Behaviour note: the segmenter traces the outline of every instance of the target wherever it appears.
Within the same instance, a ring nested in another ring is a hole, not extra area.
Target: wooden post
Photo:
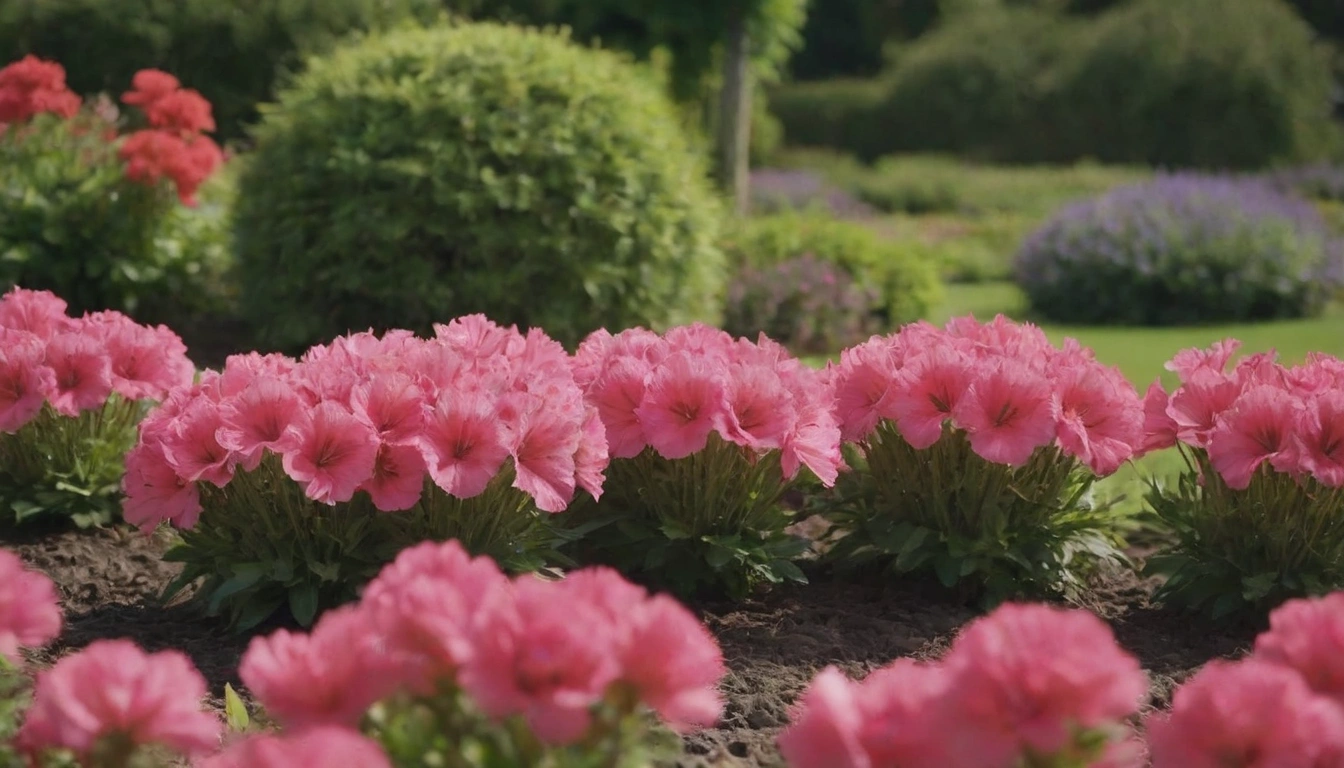
[[[723,85],[721,91],[717,141],[720,182],[733,201],[738,214],[747,214],[749,207],[749,156],[751,132],[752,91],[749,31],[743,2],[738,2],[731,13],[727,33],[724,55]]]

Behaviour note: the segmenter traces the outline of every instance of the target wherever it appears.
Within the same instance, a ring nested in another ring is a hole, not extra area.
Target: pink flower
[[[666,358],[650,377],[644,398],[636,412],[649,443],[659,454],[668,459],[683,458],[704,449],[715,422],[726,408],[724,383],[711,366],[685,352],[677,352]]]
[[[447,394],[441,396],[433,410],[426,414],[424,429],[417,442],[431,477],[439,488],[458,498],[470,498],[481,494],[499,471],[509,453],[503,442],[503,436],[492,405],[482,393],[464,393],[459,395]]]
[[[236,459],[247,471],[256,470],[266,451],[279,452],[288,429],[301,419],[306,407],[296,392],[284,381],[274,376],[262,375],[254,379],[242,390],[222,403],[220,409],[221,424],[216,435],[217,444],[235,454]]]
[[[191,385],[196,370],[186,355],[186,347],[178,336],[166,327],[149,328],[138,324],[120,312],[107,311],[87,315],[80,323],[104,345],[110,359],[112,390],[128,400],[162,399],[168,390]]]
[[[1132,457],[1142,440],[1144,415],[1136,392],[1117,370],[1090,364],[1061,371],[1051,405],[1059,444],[1067,452],[1086,464],[1099,476],[1110,475]]]
[[[1242,345],[1239,340],[1228,338],[1216,342],[1208,349],[1191,348],[1180,351],[1164,366],[1167,370],[1177,373],[1183,383],[1197,375],[1201,370],[1218,374],[1223,374],[1232,358]]]
[[[511,601],[503,593],[487,607],[477,631],[476,653],[461,667],[460,682],[467,694],[493,719],[522,715],[534,733],[546,744],[567,745],[581,739],[590,727],[590,710],[620,673],[620,667],[612,651],[614,638],[610,623],[596,606],[559,600],[560,586],[531,577],[522,577],[514,583]]]
[[[1296,671],[1316,693],[1333,698],[1344,706],[1344,592],[1337,592],[1321,598],[1290,600],[1270,614],[1270,628],[1256,639],[1254,654],[1256,658],[1286,666]]]
[[[591,406],[586,409],[579,446],[575,453],[575,478],[577,485],[589,493],[595,501],[600,499],[605,481],[605,470],[609,463],[609,455],[606,431],[597,408]]]
[[[944,422],[950,419],[962,396],[972,382],[973,364],[969,357],[950,346],[942,344],[915,357],[897,374],[897,385],[887,400],[880,404],[881,415],[894,418],[906,442],[916,449],[922,450],[934,445],[942,436]]]
[[[951,678],[940,666],[920,663],[907,659],[899,659],[887,666],[873,672],[859,684],[857,701],[864,721],[859,733],[860,741],[875,766],[899,766],[903,768],[947,768],[952,757],[950,749],[957,740],[955,723],[956,713],[947,713],[943,702]]]
[[[725,391],[727,407],[717,414],[716,427],[721,435],[732,442],[757,451],[764,451],[781,448],[799,418],[789,392],[777,372],[761,365],[733,364],[729,369]]]
[[[50,339],[57,333],[72,328],[74,321],[67,316],[68,303],[48,291],[36,291],[14,287],[0,299],[0,327],[32,333],[45,341]]]
[[[879,408],[892,388],[897,366],[892,359],[889,339],[875,338],[867,342],[843,351],[835,380],[836,413],[843,439],[848,442],[862,441],[874,430],[881,418]]]
[[[1332,488],[1344,487],[1344,391],[1337,389],[1328,389],[1308,398],[1299,416],[1296,431],[1302,468],[1310,473],[1319,482]]]
[[[303,485],[307,496],[322,503],[331,504],[349,501],[361,484],[373,476],[379,444],[377,436],[371,427],[355,418],[349,411],[337,403],[323,401],[289,427],[282,448],[284,470],[288,476]]]
[[[221,425],[219,408],[214,404],[202,398],[190,402],[174,420],[164,439],[163,452],[168,461],[179,477],[188,482],[205,481],[222,488],[229,483],[232,477],[237,457],[221,445],[216,438]]]
[[[19,649],[40,647],[55,639],[61,632],[62,614],[58,604],[55,586],[49,578],[40,573],[28,570],[18,556],[7,550],[0,550],[0,655],[16,665],[24,663]]]
[[[1294,670],[1264,661],[1251,659],[1238,662],[1213,660],[1175,692],[1169,715],[1149,717],[1146,727],[1153,768],[1269,768],[1273,766],[1312,768],[1338,763],[1322,761],[1325,757],[1336,758],[1344,747],[1344,715],[1329,699],[1315,695]]]
[[[701,622],[683,606],[666,595],[657,595],[636,606],[624,619],[631,624],[631,635],[621,654],[621,679],[637,688],[642,701],[651,707],[672,727],[682,731],[715,725],[722,712],[723,703],[716,687],[726,670],[718,643]]]
[[[329,725],[356,727],[369,707],[394,691],[398,680],[388,674],[390,664],[386,657],[378,652],[371,638],[370,617],[358,607],[347,606],[325,612],[308,635],[279,630],[269,636],[252,638],[239,667],[239,674],[243,682],[269,714],[289,728]]]
[[[27,752],[35,752],[45,748],[68,748],[81,755],[88,755],[102,739],[123,738],[136,745],[160,745],[192,757],[214,750],[218,744],[222,723],[200,708],[208,690],[204,679],[186,656],[174,650],[148,654],[128,640],[97,641],[37,675],[33,701],[17,738]]]
[[[950,685],[949,710],[958,714],[957,749],[967,760],[953,764],[960,766],[1008,765],[1027,748],[1042,754],[1054,754],[1069,745],[1075,728],[1093,728],[1118,723],[1135,713],[1148,688],[1148,682],[1137,661],[1118,646],[1108,625],[1086,611],[1058,609],[1043,605],[1007,604],[966,626],[943,661],[954,678]]]
[[[1177,435],[1180,440],[1196,447],[1207,447],[1210,433],[1216,425],[1218,418],[1230,407],[1240,394],[1242,388],[1235,380],[1206,368],[1195,368],[1189,378],[1173,394],[1168,405],[1167,412],[1177,426]]]
[[[56,411],[65,416],[74,417],[84,410],[91,410],[102,406],[112,391],[110,360],[97,340],[89,336],[66,333],[55,336],[47,343],[45,361],[55,375],[55,387],[48,400]]]
[[[294,734],[253,736],[235,743],[220,753],[196,764],[196,768],[294,768],[298,766],[320,766],[324,768],[391,768],[391,762],[378,743],[353,730],[337,727],[322,726],[306,729]]]
[[[418,448],[412,445],[402,445],[382,444],[377,451],[372,476],[361,484],[358,489],[367,492],[378,510],[386,512],[404,511],[412,508],[420,501],[425,482],[426,470],[424,459]]]
[[[777,738],[780,751],[791,768],[881,768],[872,762],[862,745],[859,734],[863,726],[863,718],[857,702],[857,686],[834,667],[827,667],[815,677],[794,708],[790,724]]]
[[[510,448],[515,463],[516,475],[514,487],[532,496],[540,510],[554,513],[563,511],[573,496],[576,486],[576,469],[575,456],[581,440],[580,426],[564,414],[556,403],[552,402],[533,409],[524,416]]]
[[[143,441],[127,454],[122,487],[125,494],[122,510],[125,521],[148,532],[164,522],[169,522],[181,529],[189,529],[195,526],[203,509],[200,501],[198,488],[195,484],[182,478],[164,455],[162,443]]]
[[[968,433],[971,446],[976,453],[988,461],[1024,467],[1037,448],[1047,445],[1055,438],[1055,425],[1050,412],[1050,386],[1048,380],[1020,363],[1005,358],[995,362],[977,376],[953,413],[954,423]]]
[[[1267,460],[1277,471],[1289,472],[1295,469],[1297,462],[1293,431],[1299,420],[1303,405],[1297,398],[1280,388],[1262,385],[1247,391],[1238,398],[1209,434],[1208,451],[1210,462],[1230,488],[1241,490],[1248,487],[1256,470]]]
[[[804,410],[793,430],[786,437],[781,454],[781,467],[786,478],[793,478],[801,466],[805,466],[813,472],[826,488],[833,486],[844,463],[840,448],[840,430],[830,410],[814,404],[809,408]]]
[[[411,376],[403,373],[392,372],[377,375],[372,380],[356,386],[351,393],[351,406],[356,417],[373,428],[385,444],[410,444],[420,432],[424,419],[424,394]]]
[[[27,331],[0,331],[0,432],[14,433],[40,413],[48,395],[53,393],[56,385],[54,372],[43,364],[44,344],[38,337]]]
[[[596,405],[603,423],[611,458],[634,458],[644,449],[647,443],[643,427],[636,412],[645,395],[645,382],[652,370],[651,364],[641,359],[628,357],[622,357],[614,360],[600,373],[590,386],[588,397]]]
[[[1147,390],[1143,401],[1144,415],[1143,427],[1144,437],[1140,452],[1146,453],[1176,446],[1178,425],[1168,413],[1169,397],[1159,380],[1154,380]]]

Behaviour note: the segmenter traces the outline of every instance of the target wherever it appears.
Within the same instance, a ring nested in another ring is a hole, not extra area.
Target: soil
[[[741,603],[695,605],[722,645],[730,671],[723,685],[729,706],[720,727],[689,736],[680,768],[731,766],[758,768],[783,765],[773,744],[777,732],[787,721],[790,705],[817,671],[831,663],[857,678],[897,657],[935,658],[942,654],[960,626],[980,613],[972,607],[955,604],[934,589],[906,583],[884,587],[819,580],[809,585],[775,589]],[[100,639],[129,637],[151,651],[174,648],[189,655],[210,683],[214,706],[221,707],[224,684],[240,687],[235,670],[249,638],[228,632],[219,622],[199,617],[187,605],[161,605],[157,597],[179,568],[159,559],[167,541],[123,528],[80,532],[32,532],[0,541],[53,579],[59,588],[68,623],[61,638],[35,661],[45,663]],[[1210,626],[1150,605],[1153,584],[1130,574],[1119,574],[1095,586],[1087,606],[1112,624],[1120,643],[1140,659],[1153,680],[1150,707],[1166,706],[1172,689],[1210,659],[1245,652],[1257,628]]]

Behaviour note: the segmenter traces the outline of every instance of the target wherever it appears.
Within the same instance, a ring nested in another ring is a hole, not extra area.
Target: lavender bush
[[[1314,200],[1331,201],[1344,201],[1344,167],[1324,163],[1281,169],[1268,173],[1264,179],[1286,193],[1297,193]]]
[[[751,171],[750,187],[753,211],[757,213],[770,213],[819,209],[839,218],[863,218],[876,214],[875,209],[842,188],[828,182],[820,173],[799,169],[773,169],[768,168]]]
[[[762,331],[797,354],[831,353],[868,338],[879,330],[878,310],[881,300],[880,292],[874,288],[859,286],[844,270],[809,253],[770,266],[744,268],[730,287],[725,311],[724,328],[735,335],[754,338]]]
[[[1100,197],[1064,208],[1024,242],[1015,260],[1014,274],[1038,315],[1057,322],[1096,324],[1168,325],[1310,316],[1319,313],[1341,286],[1341,251],[1317,210],[1305,200],[1284,193],[1264,180],[1179,174],[1117,189]]]

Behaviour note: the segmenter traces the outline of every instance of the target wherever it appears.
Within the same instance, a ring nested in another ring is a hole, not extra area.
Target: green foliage
[[[420,331],[448,317],[481,312],[500,322],[544,327],[551,336],[571,343],[597,327],[662,326],[717,317],[722,291],[722,257],[715,244],[722,210],[673,109],[653,83],[616,55],[577,47],[558,33],[484,24],[404,31],[373,39],[314,63],[269,113],[257,133],[258,147],[240,174],[235,238],[243,304],[267,342],[292,349],[353,329],[401,327]]]
[[[887,142],[874,115],[886,96],[886,85],[880,80],[853,79],[836,79],[780,85],[770,91],[771,111],[782,123],[785,144],[790,146],[834,148],[860,157],[873,158],[883,153],[881,145]]]
[[[1100,17],[1092,44],[1077,49],[1076,58],[1061,73],[1057,107],[1047,111],[1057,123],[1057,147],[1067,157],[1091,156],[1103,161],[1217,169],[1259,167],[1277,160],[1316,159],[1337,146],[1337,129],[1330,122],[1332,79],[1328,57],[1314,39],[1312,31],[1282,0],[1135,0]]]
[[[127,179],[113,143],[103,133],[112,126],[92,114],[84,113],[69,122],[46,114],[0,137],[0,166],[6,170],[0,181],[0,292],[16,285],[35,290],[50,290],[68,301],[73,313],[110,309],[122,311],[145,323],[171,322],[218,305],[222,298],[219,287],[229,260],[218,206],[203,203],[204,211],[182,207],[166,185],[150,187]]]
[[[582,496],[564,513],[563,523],[572,527],[574,560],[606,563],[630,577],[684,597],[721,594],[740,600],[762,583],[807,582],[793,560],[808,549],[807,541],[784,530],[795,521],[793,512],[782,505],[783,496],[804,481],[783,479],[778,450],[750,460],[741,448],[712,433],[706,448],[682,459],[667,460],[648,447],[635,458],[613,460],[607,469],[601,502]]]
[[[83,411],[75,418],[60,415],[49,405],[16,432],[0,434],[0,529],[37,518],[68,519],[80,527],[106,524],[119,517],[124,456],[137,442],[137,426],[145,411],[143,404],[113,394],[101,409]]]
[[[732,268],[773,266],[806,254],[837,265],[849,274],[858,285],[874,287],[881,292],[879,319],[889,327],[920,318],[941,299],[942,288],[935,263],[923,257],[923,253],[901,244],[885,242],[876,233],[860,224],[849,223],[814,213],[784,213],[745,220],[725,238],[725,248]]]
[[[212,102],[222,138],[233,139],[243,136],[243,125],[256,117],[256,104],[271,97],[275,83],[286,71],[298,68],[305,56],[321,52],[348,33],[389,26],[411,16],[429,20],[441,11],[439,0],[249,0],[245,3],[210,0],[7,0],[0,4],[0,62],[14,60],[29,52],[60,61],[66,66],[70,85],[76,92],[120,94],[138,69],[153,67],[172,72]]]
[[[847,462],[857,470],[842,476],[832,497],[822,497],[818,508],[832,524],[828,537],[834,542],[823,558],[839,570],[879,570],[894,574],[924,573],[934,575],[942,585],[992,606],[1006,599],[1047,595],[1076,596],[1088,574],[1102,564],[1127,566],[1121,534],[1125,522],[1106,506],[1093,504],[1090,492],[1096,477],[1074,459],[1064,457],[1056,448],[1040,449],[1023,469],[988,462],[974,454],[964,433],[947,427],[943,437],[928,450],[916,450],[907,444],[891,421],[883,420],[873,434],[858,446],[847,446]]]
[[[1291,598],[1323,595],[1344,586],[1344,490],[1325,486],[1309,476],[1304,479],[1273,471],[1267,463],[1260,467],[1245,490],[1231,490],[1208,460],[1207,452],[1179,446],[1187,467],[1174,484],[1152,483],[1147,501],[1158,520],[1174,534],[1174,543],[1146,563],[1149,573],[1168,576],[1154,599],[1218,619],[1262,614]]]

